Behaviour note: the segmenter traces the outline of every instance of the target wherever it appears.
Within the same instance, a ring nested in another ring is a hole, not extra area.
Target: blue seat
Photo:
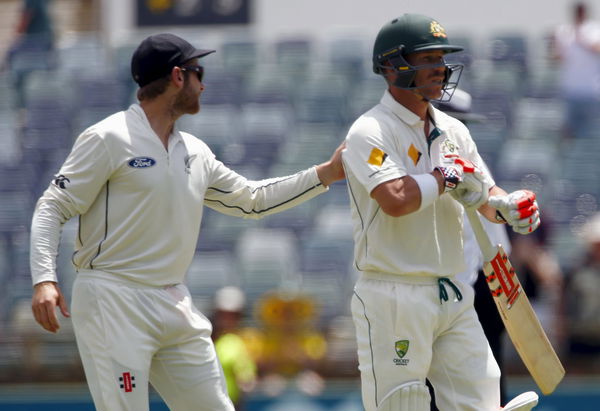
[[[303,273],[312,273],[317,275],[321,272],[336,272],[342,278],[346,278],[349,269],[352,265],[353,259],[353,241],[352,237],[342,238],[328,237],[313,233],[319,228],[316,225],[311,232],[305,233],[301,242],[300,251],[300,268]]]
[[[296,104],[296,119],[301,122],[312,123],[326,123],[339,125],[344,124],[348,121],[347,100],[345,93],[339,91],[317,86],[315,87],[309,87],[300,92],[298,100]]]
[[[470,35],[453,34],[450,39],[451,44],[461,46],[465,49],[461,50],[463,51],[446,54],[445,58],[446,62],[451,63],[455,63],[464,64],[466,71],[470,68],[473,62],[476,57],[476,50],[473,45],[472,38]]]
[[[273,44],[274,64],[278,73],[284,76],[288,81],[288,85],[291,92],[295,94],[306,86],[306,84],[311,82],[311,67],[313,63],[313,43],[311,39],[307,37],[301,36],[302,37],[280,39]]]
[[[88,35],[79,34],[71,37],[65,36],[57,50],[58,65],[57,70],[61,72],[73,74],[79,74],[84,68],[87,73],[102,73],[117,72],[113,64],[109,60],[100,35],[95,32]]]
[[[255,70],[261,58],[261,46],[255,41],[251,39],[240,40],[234,39],[228,39],[223,42],[219,48],[219,52],[217,57],[221,58],[222,66],[226,73],[236,74],[244,78],[251,75]]]
[[[33,202],[29,187],[25,187],[18,191],[5,191],[1,193],[0,200],[0,232],[13,232],[21,229],[25,227],[29,227],[31,223],[31,217],[33,209]]]
[[[329,62],[333,70],[341,75],[345,76],[349,81],[356,82],[364,78],[371,73],[370,60],[371,60],[370,51],[370,45],[367,47],[363,38],[358,36],[354,37],[345,37],[333,39],[327,46],[327,53]]]
[[[348,119],[353,120],[380,102],[386,88],[385,81],[382,77],[372,74],[361,80],[354,83],[349,92],[349,95],[347,101]]]
[[[118,111],[127,107],[128,99],[128,90],[124,83],[113,75],[108,73],[102,73],[100,74],[84,75],[80,74],[76,76],[75,96],[74,97],[75,103],[78,109],[93,108],[104,108],[109,109],[113,112]]]
[[[275,61],[280,67],[289,69],[295,72],[297,69],[301,69],[309,65],[312,57],[313,47],[312,41],[308,38],[304,37],[300,37],[296,38],[289,38],[276,41],[274,45]]]
[[[220,250],[222,251],[200,251],[196,253],[188,270],[185,281],[196,303],[200,301],[204,304],[208,304],[212,302],[212,298],[215,292],[222,287],[230,285],[235,285],[239,284],[239,277],[235,265],[235,258],[232,252]]]
[[[13,192],[19,192],[25,190],[34,183],[38,177],[36,168],[34,164],[27,162],[18,162],[20,163],[5,165],[0,165],[0,174],[2,177],[0,180],[0,193]]]
[[[238,238],[236,246],[237,263],[241,278],[241,285],[248,298],[251,304],[266,291],[288,286],[297,283],[299,278],[298,268],[297,239],[291,230],[283,229],[250,228],[244,231]]]
[[[239,106],[242,99],[242,88],[243,82],[241,74],[233,72],[206,72],[204,80],[205,88],[201,98],[202,104],[211,105],[226,105]]]
[[[314,224],[314,219],[318,209],[318,204],[316,200],[311,200],[295,207],[273,215],[268,216],[264,220],[264,224],[267,228],[292,230],[296,235],[297,237],[301,237],[306,230],[311,230]]]
[[[45,128],[31,127],[25,128],[23,132],[22,147],[24,149],[52,150],[55,149],[68,149],[72,144],[71,128],[63,124],[49,125]]]
[[[487,58],[497,64],[507,64],[522,72],[527,72],[528,68],[528,54],[527,39],[525,35],[521,33],[507,33],[493,36],[487,43]]]
[[[216,105],[204,105],[200,114],[184,116],[178,120],[178,127],[183,131],[190,133],[207,144],[220,160],[222,160],[223,152],[228,145],[238,143],[241,139],[241,129],[239,109],[233,105],[218,104]]]
[[[502,147],[498,163],[502,165],[495,171],[499,179],[506,179],[519,180],[527,175],[534,174],[544,181],[552,176],[555,171],[555,166],[559,159],[559,154],[556,145],[548,144],[544,138],[539,138],[535,139],[511,139],[505,142]]]
[[[474,113],[481,114],[486,117],[486,124],[497,130],[503,128],[511,128],[513,123],[513,115],[515,96],[506,90],[485,90],[480,89],[472,91],[472,105]]]

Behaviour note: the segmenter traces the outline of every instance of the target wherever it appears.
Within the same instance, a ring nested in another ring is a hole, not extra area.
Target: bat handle
[[[497,248],[491,242],[487,234],[479,217],[477,210],[473,209],[465,208],[465,213],[469,220],[471,226],[476,238],[484,258],[484,261],[489,261],[494,258],[497,252]]]

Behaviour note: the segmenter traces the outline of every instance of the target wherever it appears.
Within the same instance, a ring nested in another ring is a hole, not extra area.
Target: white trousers
[[[352,314],[356,328],[363,403],[366,411],[375,411],[383,398],[396,387],[409,381],[429,379],[434,387],[437,405],[440,410],[471,411],[496,411],[500,409],[499,377],[500,372],[473,307],[474,292],[471,287],[458,281],[452,281],[460,290],[463,300],[455,302],[455,293],[447,284],[448,301],[441,301],[439,286],[435,278],[414,279],[380,274],[368,273],[361,276],[357,282],[352,300]]]
[[[79,273],[75,281],[71,309],[76,339],[90,390],[97,410],[102,411],[118,411],[122,410],[141,411],[149,409],[149,399],[148,386],[150,382],[171,410],[233,411],[233,406],[227,395],[223,374],[211,338],[212,327],[208,319],[194,308],[188,289],[183,285],[161,288],[144,287],[111,278],[105,273],[87,271]]]

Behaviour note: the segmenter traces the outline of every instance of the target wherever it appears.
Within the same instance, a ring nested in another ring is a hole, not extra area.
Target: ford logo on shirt
[[[156,164],[156,160],[152,158],[148,157],[138,157],[131,159],[128,163],[129,166],[133,168],[145,168],[153,166]]]

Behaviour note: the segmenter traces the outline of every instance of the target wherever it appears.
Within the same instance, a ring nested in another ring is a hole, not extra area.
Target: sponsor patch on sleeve
[[[367,161],[369,164],[377,166],[382,166],[384,162],[388,155],[384,152],[378,148],[373,148]]]
[[[408,154],[409,156],[412,160],[415,166],[418,163],[422,155],[422,153],[412,144],[411,144],[408,150]]]

